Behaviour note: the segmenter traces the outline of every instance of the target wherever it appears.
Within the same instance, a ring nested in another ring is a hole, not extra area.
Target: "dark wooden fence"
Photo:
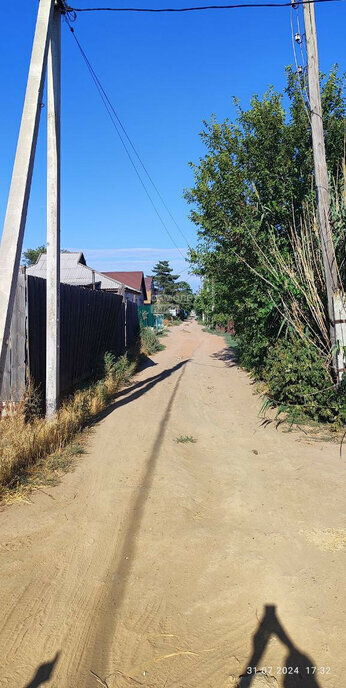
[[[66,393],[84,381],[102,373],[104,354],[109,351],[117,357],[125,352],[125,305],[120,295],[61,284],[60,301],[60,378],[61,392]],[[18,401],[22,398],[26,382],[30,375],[35,385],[44,396],[45,387],[46,365],[46,280],[21,274],[18,283],[15,310],[12,323],[10,347],[6,363],[6,373],[1,396],[2,401]],[[128,301],[126,320],[126,340],[128,348],[134,344],[139,330],[137,305]]]
[[[128,301],[126,305],[126,341],[127,347],[132,347],[135,343],[138,337],[139,333],[139,324],[138,309],[137,305],[133,303]]]
[[[22,269],[19,273],[9,340],[4,370],[4,375],[1,393],[0,401],[13,402],[19,402],[23,397],[25,389],[27,356],[26,321],[27,309],[27,301],[26,278],[24,271]]]
[[[102,371],[104,353],[110,352],[117,356],[125,352],[124,306],[121,295],[94,290],[94,291],[61,283],[60,299],[60,391],[65,392]],[[28,276],[28,332],[30,372],[36,386],[45,389],[46,343],[46,281],[40,278]]]

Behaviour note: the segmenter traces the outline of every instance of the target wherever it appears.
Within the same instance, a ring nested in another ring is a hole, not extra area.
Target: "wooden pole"
[[[336,376],[340,381],[340,372],[338,367],[337,350],[337,343],[335,325],[335,297],[338,292],[338,271],[329,217],[330,211],[330,203],[328,173],[326,160],[323,125],[320,87],[318,53],[314,4],[303,4],[306,41],[308,72],[309,102],[310,106],[312,139],[316,189],[317,193],[318,217],[327,294],[329,326],[333,365]]]
[[[37,139],[45,74],[50,33],[54,4],[54,0],[40,0],[26,91],[11,182],[0,250],[0,389],[2,383],[12,316],[27,213]]]
[[[55,6],[48,54],[47,75],[47,297],[46,308],[47,312],[46,323],[46,413],[47,417],[53,416],[59,407],[60,381],[60,111],[61,89],[61,13],[59,7]]]

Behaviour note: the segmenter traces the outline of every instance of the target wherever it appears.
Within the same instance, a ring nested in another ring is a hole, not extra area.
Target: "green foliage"
[[[198,317],[205,316],[205,323],[213,328],[218,325],[226,327],[231,319],[230,310],[229,295],[228,290],[226,285],[213,278],[205,278],[202,287],[199,292],[195,297],[194,304],[194,309]]]
[[[223,313],[216,313],[212,315],[212,321],[213,327],[218,327],[216,326],[225,327],[225,329],[228,325],[229,319],[227,315]]]
[[[117,358],[115,355],[110,352],[107,352],[104,357],[104,368],[103,379],[106,381],[121,381],[121,383],[127,382],[133,371],[132,366],[127,353]]]
[[[147,327],[142,327],[140,332],[141,344],[141,352],[148,356],[158,352],[164,349],[164,345],[160,342],[159,338],[155,331],[151,328]]]
[[[297,280],[292,280],[290,273],[271,265],[271,248],[289,266],[294,264],[295,250],[292,245],[292,227],[297,228],[298,235],[307,212],[311,244],[316,252],[316,263],[313,267],[317,297],[325,313],[326,298],[320,264],[320,249],[315,234],[315,206],[314,175],[309,118],[296,75],[288,68],[286,94],[289,104],[288,112],[283,106],[283,95],[271,88],[262,98],[253,96],[248,110],[242,110],[236,100],[237,117],[234,123],[227,120],[220,124],[214,117],[204,125],[201,137],[207,151],[198,164],[191,164],[194,175],[194,186],[185,192],[186,201],[192,206],[191,218],[197,226],[199,241],[197,248],[190,251],[190,260],[195,273],[203,277],[203,285],[193,304],[198,317],[204,314],[205,324],[212,326],[233,319],[239,347],[240,363],[259,379],[265,372],[268,355],[278,338],[289,336],[293,326],[287,317],[287,308],[295,307],[301,318],[301,341],[314,339],[317,329],[305,288],[304,276],[298,272]],[[330,175],[334,179],[331,218],[340,272],[345,275],[345,256],[344,208],[342,202],[342,164],[344,139],[345,105],[342,98],[342,82],[335,67],[328,78],[322,78],[321,84],[327,156]],[[326,365],[322,354],[321,365]]]
[[[192,436],[186,435],[185,436],[181,435],[177,437],[175,441],[178,443],[185,443],[183,444],[192,443],[196,443],[197,441],[197,439]]]
[[[270,398],[292,414],[293,406],[315,420],[342,424],[346,422],[346,384],[342,384],[337,390],[332,384],[329,373],[321,357],[313,346],[303,345],[300,339],[295,338],[287,340],[278,340],[275,346],[269,351],[263,376],[268,385]]]
[[[115,376],[116,372],[117,361],[115,355],[110,352],[106,352],[104,356],[104,377],[106,378]]]
[[[179,307],[189,313],[193,307],[194,297],[191,286],[185,281],[177,282],[179,276],[173,274],[173,270],[170,266],[168,261],[159,261],[153,269],[156,299],[160,306],[157,310],[161,313],[167,312],[167,316],[170,308]]]
[[[23,261],[24,265],[28,267],[32,265],[36,264],[40,256],[44,253],[46,253],[46,245],[42,245],[35,248],[30,248],[24,251],[23,254]]]
[[[163,292],[168,295],[173,295],[175,291],[176,287],[175,283],[179,276],[173,274],[173,270],[170,266],[168,261],[160,261],[154,266],[153,271],[154,281],[155,287],[159,292]]]
[[[175,284],[175,291],[173,296],[175,304],[179,305],[182,309],[189,313],[190,313],[193,307],[194,301],[194,295],[191,287],[186,281],[182,281]]]
[[[23,253],[22,259],[25,266],[28,267],[36,264],[38,261],[41,255],[46,253],[47,251],[46,245],[42,245],[35,248],[26,249]],[[69,253],[68,249],[61,249],[61,253]]]

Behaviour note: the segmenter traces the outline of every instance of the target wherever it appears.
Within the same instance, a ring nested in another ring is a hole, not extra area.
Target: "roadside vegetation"
[[[155,330],[149,327],[142,327],[141,330],[141,353],[145,356],[149,356],[162,350],[165,348],[161,342]]]
[[[188,444],[189,443],[196,443],[197,441],[198,440],[194,437],[189,435],[181,435],[176,438],[176,443]]]
[[[143,357],[153,354],[163,348],[156,334],[149,328],[143,328],[138,344],[130,355],[126,354],[116,359],[110,352],[105,355],[103,365],[103,373],[100,379],[77,391],[63,402],[58,412],[51,421],[47,421],[40,413],[41,403],[35,390],[29,386],[26,396],[16,412],[0,419],[0,499],[7,490],[20,489],[27,480],[29,472],[31,477],[29,485],[34,486],[43,482],[48,483],[66,470],[68,465],[73,464],[77,455],[84,451],[77,440],[82,430],[92,424],[111,402],[118,391],[127,383],[138,367]]]
[[[194,309],[208,327],[235,331],[239,363],[257,379],[264,381],[267,389],[266,404],[296,416],[302,413],[315,420],[339,426],[346,421],[346,381],[337,387],[332,369],[326,294],[321,246],[317,224],[311,139],[308,112],[297,76],[288,68],[285,95],[271,89],[261,98],[254,96],[249,109],[244,111],[236,100],[238,115],[235,122],[218,123],[215,118],[205,124],[201,136],[207,152],[198,164],[192,164],[195,186],[185,193],[187,200],[193,207],[191,217],[198,228],[199,243],[197,249],[190,251],[190,259],[195,272],[203,277],[203,285],[195,300]],[[341,283],[345,286],[345,223],[345,170],[344,147],[345,102],[342,95],[343,81],[335,67],[327,78],[322,77],[321,81],[326,148],[332,201],[331,220]],[[287,112],[283,105],[284,95],[289,104]]]
[[[160,261],[153,267],[154,293],[154,304],[155,313],[163,315],[166,321],[173,324],[183,319],[189,315],[193,307],[194,297],[191,286],[185,281],[178,281],[178,275],[173,274],[173,270],[169,264],[169,261]]]

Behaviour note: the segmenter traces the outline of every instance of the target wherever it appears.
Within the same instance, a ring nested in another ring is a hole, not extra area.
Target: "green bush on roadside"
[[[149,327],[142,327],[140,332],[141,346],[141,353],[147,356],[151,355],[160,351],[164,349],[164,345],[160,342],[159,338],[155,330]]]
[[[292,412],[294,408],[314,420],[318,421],[341,424],[346,422],[346,385],[344,381],[338,388],[332,385],[330,375],[321,355],[315,347],[303,343],[301,339],[296,338],[292,339],[280,339],[268,354],[263,377],[269,388],[269,398],[283,406],[287,405],[287,410]]]

